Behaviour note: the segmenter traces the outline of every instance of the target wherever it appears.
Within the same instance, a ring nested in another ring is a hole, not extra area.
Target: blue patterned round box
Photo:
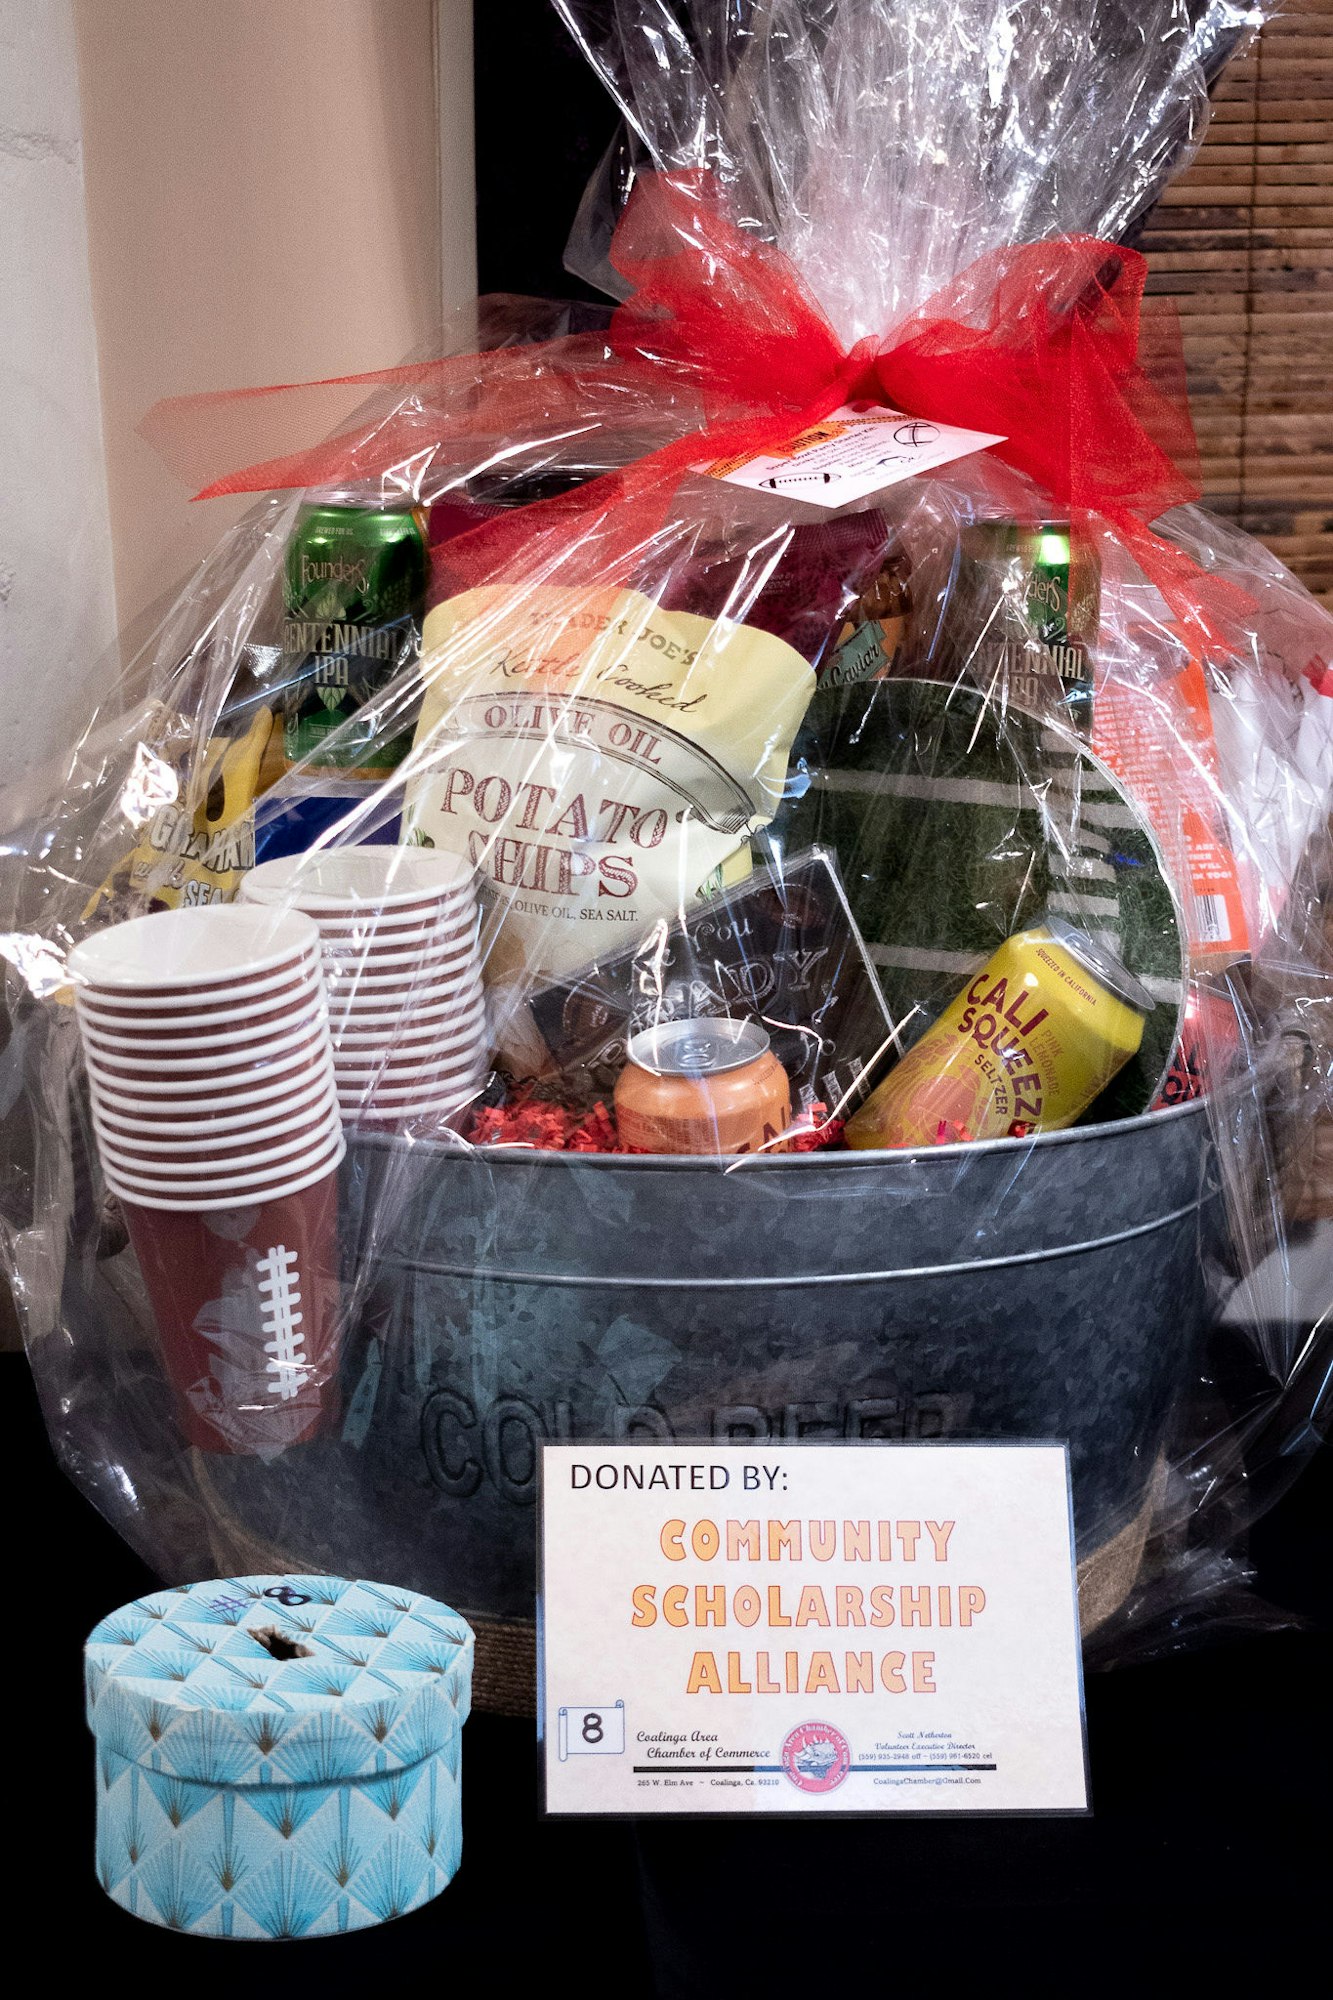
[[[461,1732],[470,1703],[473,1633],[458,1613],[412,1591],[325,1576],[260,1576],[200,1583],[154,1594],[122,1608],[96,1626],[84,1649],[87,1714],[97,1747],[97,1869],[106,1892],[137,1916],[182,1932],[256,1940],[319,1936],[360,1929],[405,1914],[440,1893],[457,1869],[461,1851]]]

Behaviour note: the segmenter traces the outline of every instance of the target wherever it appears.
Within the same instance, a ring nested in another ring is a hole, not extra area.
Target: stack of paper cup
[[[242,879],[243,903],[300,909],[318,924],[323,953],[338,1096],[344,1119],[359,1126],[403,1130],[453,1121],[476,1096],[488,1072],[489,1041],[478,951],[475,872],[460,856],[431,848],[374,846],[334,849],[266,861]]]
[[[336,1403],[338,1168],[344,1154],[317,931],[298,913],[220,905],[161,912],[106,929],[75,948],[69,958],[101,1164],[107,1185],[119,1197],[157,1318],[166,1363],[190,1442],[207,1449],[263,1453],[315,1434]]]

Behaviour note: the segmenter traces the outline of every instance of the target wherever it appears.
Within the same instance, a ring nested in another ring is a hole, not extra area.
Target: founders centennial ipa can
[[[1094,673],[1091,650],[1096,640],[1100,599],[1100,568],[1095,547],[1083,537],[1076,538],[1068,520],[1048,520],[1025,526],[1013,521],[984,521],[963,530],[964,575],[958,594],[959,639],[973,678],[986,687],[1001,674],[1008,699],[1031,714],[1058,716],[1086,738],[1091,737]]]
[[[792,1120],[788,1076],[770,1050],[768,1034],[759,1023],[725,1018],[694,1018],[663,1023],[632,1036],[614,1097],[620,1142],[637,1152],[706,1155],[785,1150],[779,1141]]]
[[[287,550],[284,581],[283,666],[286,695],[283,753],[289,766],[309,759],[312,767],[348,779],[377,779],[392,771],[410,748],[416,713],[386,718],[374,714],[374,699],[395,674],[419,657],[427,575],[426,545],[420,524],[413,512],[372,509],[340,493],[303,511]],[[350,722],[353,726],[335,747],[325,748],[327,739]]]
[[[868,1099],[847,1126],[847,1143],[857,1149],[932,1145],[1057,1130],[1073,1124],[1138,1049],[1153,1000],[1116,957],[1091,938],[1057,917],[1047,916],[1040,925],[1009,938]]]

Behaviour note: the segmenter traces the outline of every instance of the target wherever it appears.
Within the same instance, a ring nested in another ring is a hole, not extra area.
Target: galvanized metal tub
[[[289,1533],[318,1509],[330,1552],[444,1588],[479,1626],[482,1695],[512,1705],[528,1690],[534,1593],[536,1464],[540,1439],[1058,1437],[1071,1443],[1078,1548],[1085,1565],[1118,1550],[1096,1591],[1100,1617],[1132,1583],[1174,1396],[1187,1374],[1207,1310],[1201,1243],[1210,1204],[1208,1117],[1201,1103],[1110,1126],[919,1153],[814,1155],[723,1165],[712,1160],[494,1153],[374,1144],[357,1149],[355,1183],[372,1221],[363,1247],[374,1274],[348,1362],[345,1436],[269,1469],[278,1487],[269,1518]],[[209,1474],[227,1479],[252,1521],[258,1487],[215,1462]]]
[[[1205,1254],[1217,1222],[1209,1117],[1201,1104],[1054,1136],[908,1153],[807,1155],[724,1166],[713,1160],[550,1155],[368,1141],[349,1151],[345,1206],[348,1258],[366,1277],[344,1354],[344,1416],[340,1431],[270,1461],[191,1453],[193,1480],[215,1565],[356,1569],[447,1594],[478,1628],[476,1697],[480,1705],[522,1711],[533,1699],[536,1455],[541,1438],[1068,1438],[1071,1449],[1084,1630],[1101,1621],[1130,1590],[1138,1566],[1175,1399],[1191,1378],[1210,1310]]]

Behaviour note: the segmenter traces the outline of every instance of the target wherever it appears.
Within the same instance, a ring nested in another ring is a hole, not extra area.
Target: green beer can
[[[1091,735],[1094,677],[1093,651],[1100,616],[1100,570],[1095,550],[1075,538],[1069,520],[1048,520],[1029,525],[1008,521],[983,521],[963,531],[964,566],[960,592],[965,630],[962,636],[972,676],[987,687],[1002,679],[1006,698],[1030,713],[1061,718],[1087,738]]]
[[[285,556],[283,623],[284,755],[288,766],[303,762],[347,779],[380,779],[394,770],[410,748],[416,713],[379,712],[376,699],[395,675],[419,660],[428,568],[425,535],[414,511],[373,508],[337,493],[302,511]]]

